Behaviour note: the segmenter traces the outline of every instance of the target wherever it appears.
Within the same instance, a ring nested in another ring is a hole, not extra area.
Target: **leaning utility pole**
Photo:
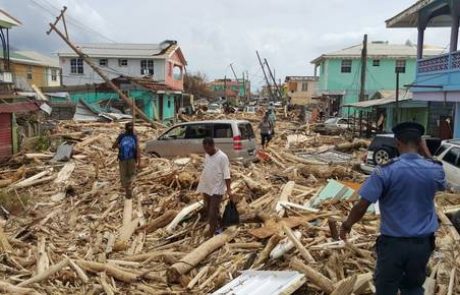
[[[263,72],[267,86],[270,97],[270,99],[274,100],[274,97],[269,80],[265,71],[265,69],[261,59],[257,50],[256,53],[258,60]]]
[[[240,85],[236,74],[234,70],[233,65],[234,64],[230,63],[230,67],[233,74],[236,82],[238,86],[238,91],[237,98],[239,104],[240,90],[239,92],[240,88]]]
[[[365,93],[366,72],[367,66],[367,34],[365,34],[364,37],[363,42],[363,46],[361,54],[361,73],[360,88],[359,101],[363,101],[366,100]]]
[[[273,75],[267,60],[266,58],[264,59],[265,65],[266,65],[270,76],[274,84],[276,92],[276,95],[278,100],[282,100],[282,95],[275,78],[274,75]]]
[[[116,92],[122,100],[130,106],[132,111],[132,115],[138,114],[142,119],[149,123],[153,126],[153,122],[147,117],[143,111],[138,108],[133,101],[122,92],[105,74],[105,73],[90,60],[86,54],[85,54],[79,49],[69,40],[67,32],[65,36],[56,26],[61,18],[66,29],[64,14],[66,10],[65,6],[64,8],[56,19],[55,23],[49,23],[51,29],[47,32],[48,36],[51,32],[53,30],[59,35],[72,50],[92,68],[106,83],[106,84]]]

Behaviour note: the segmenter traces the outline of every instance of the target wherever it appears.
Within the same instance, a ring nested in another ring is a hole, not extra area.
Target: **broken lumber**
[[[134,271],[128,272],[108,263],[107,264],[96,262],[81,260],[77,260],[76,263],[82,268],[89,272],[96,273],[104,272],[108,275],[120,281],[127,283],[133,282],[137,280],[139,276],[139,274],[132,272]]]
[[[252,268],[256,268],[262,265],[267,261],[270,256],[270,254],[274,247],[281,241],[282,237],[280,235],[274,234],[268,241],[265,247],[259,254],[252,267]]]
[[[40,295],[43,293],[39,293],[39,292],[29,288],[24,288],[16,286],[4,281],[0,281],[0,291],[2,294],[6,294],[25,295]]]
[[[306,278],[313,284],[318,287],[323,291],[328,294],[334,292],[334,287],[333,282],[323,275],[311,267],[310,267],[306,265],[300,260],[294,257],[291,261],[290,265],[293,269],[305,274]]]
[[[69,264],[72,269],[76,272],[79,277],[84,283],[88,283],[89,279],[85,272],[71,259],[65,255],[63,256],[65,257],[69,260]]]
[[[295,182],[293,181],[288,181],[283,187],[277,204],[275,208],[276,212],[277,212],[278,216],[283,217],[285,213],[285,208],[279,203],[288,202],[294,188],[295,184]]]
[[[302,257],[309,263],[313,263],[316,261],[315,260],[308,250],[303,246],[299,240],[299,239],[291,230],[291,229],[284,224],[282,224],[282,228],[285,233],[289,239],[294,245],[298,250]]]
[[[172,265],[167,271],[167,281],[171,283],[179,281],[181,275],[188,273],[192,269],[197,265],[205,258],[210,254],[216,250],[224,245],[233,238],[233,233],[229,231],[226,231],[223,233],[215,236],[202,244],[184,257],[178,262]]]
[[[53,265],[43,273],[40,273],[32,277],[27,280],[20,283],[16,286],[21,287],[26,286],[46,279],[50,276],[56,273],[65,267],[69,264],[69,260],[66,258],[54,265]]]
[[[295,247],[295,245],[287,236],[286,238],[279,242],[279,244],[271,251],[270,256],[271,259],[276,259],[281,258],[284,254],[288,252]],[[301,238],[301,232],[299,231],[294,231],[293,235],[297,238]]]
[[[200,270],[195,276],[189,283],[187,286],[187,289],[192,289],[201,278],[205,275],[206,275],[210,267],[210,265],[208,264],[200,269]]]
[[[147,234],[156,231],[156,230],[165,226],[169,224],[174,218],[177,214],[177,210],[169,210],[165,212],[160,216],[154,219],[150,222],[145,225],[138,228],[138,230],[145,230]]]
[[[0,225],[0,252],[8,252],[12,251],[12,247],[8,241],[7,237],[4,232],[3,228],[4,227]]]
[[[183,208],[169,224],[166,228],[166,231],[170,233],[174,233],[173,232],[179,223],[190,215],[199,210],[204,206],[203,201],[199,201]]]
[[[353,292],[355,284],[357,280],[357,276],[356,274],[348,278],[346,278],[337,284],[337,286],[333,292],[332,291],[331,295],[351,295]]]

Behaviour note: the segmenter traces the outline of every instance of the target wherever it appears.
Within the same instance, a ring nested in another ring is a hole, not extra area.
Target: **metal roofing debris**
[[[69,161],[71,158],[73,150],[73,146],[72,144],[62,143],[58,148],[55,155],[54,156],[51,161],[53,162],[62,161]]]
[[[397,102],[396,101],[395,97],[391,97],[389,98],[385,98],[370,100],[353,103],[348,103],[350,104],[343,105],[343,107],[366,108],[384,105],[389,104]],[[409,101],[412,100],[412,97],[401,97],[400,99],[399,97],[399,102]]]
[[[38,102],[30,101],[28,102],[4,103],[0,104],[0,113],[20,113],[37,111],[40,109],[40,105]]]
[[[306,280],[303,274],[295,271],[244,271],[241,275],[230,282],[229,283],[213,293],[213,295],[244,295],[248,294],[255,295],[275,295],[284,294],[286,295],[291,294],[303,285]]]

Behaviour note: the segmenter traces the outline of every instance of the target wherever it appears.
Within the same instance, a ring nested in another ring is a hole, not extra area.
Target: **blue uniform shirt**
[[[381,234],[396,237],[422,237],[427,236],[435,232],[438,227],[438,223],[434,205],[434,198],[436,191],[445,189],[446,185],[445,178],[445,174],[442,165],[433,161],[425,159],[419,155],[414,153],[406,153],[395,159],[391,163],[376,168],[368,180],[364,183],[359,192],[360,197],[372,203],[379,201],[379,205],[381,213]]]

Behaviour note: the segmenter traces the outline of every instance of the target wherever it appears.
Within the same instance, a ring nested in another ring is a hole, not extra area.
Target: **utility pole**
[[[282,95],[277,83],[268,63],[267,59],[264,59],[265,65],[266,65],[270,76],[274,84],[278,100],[282,100]]]
[[[224,79],[224,97],[225,103],[229,103],[227,101],[227,97],[226,93],[227,95],[226,89],[227,91],[227,79],[225,74]]]
[[[247,96],[246,86],[245,79],[245,75],[243,71],[242,75],[243,91],[243,97],[244,97],[246,102],[248,101]]]
[[[399,106],[399,90],[400,70],[397,66],[396,68],[396,84],[395,103],[395,113],[393,117],[394,117],[394,122],[393,126],[396,126],[399,122],[399,115],[400,111]]]
[[[237,98],[239,104],[239,100],[240,94],[239,96],[240,85],[236,74],[234,70],[233,65],[234,64],[230,63],[230,67],[234,76],[236,82],[238,86],[238,91]]]
[[[367,34],[365,34],[364,37],[363,42],[363,46],[361,54],[361,75],[360,88],[359,101],[363,101],[366,100],[365,93],[366,72],[367,66]]]
[[[122,92],[110,79],[110,78],[105,75],[101,69],[94,64],[88,57],[88,56],[81,51],[74,45],[71,42],[56,26],[61,18],[65,22],[63,15],[66,9],[64,8],[61,12],[60,16],[56,20],[54,24],[49,23],[51,29],[47,32],[48,34],[53,30],[58,34],[71,49],[92,68],[106,83],[106,84],[116,92],[123,101],[129,105],[132,111],[133,116],[137,114],[144,120],[149,123],[153,126],[153,122],[147,117],[143,111],[138,108],[133,101]]]
[[[265,71],[265,69],[259,54],[257,50],[256,53],[256,54],[260,65],[262,69],[267,86],[270,97],[270,99],[274,100],[274,97],[269,80]]]

